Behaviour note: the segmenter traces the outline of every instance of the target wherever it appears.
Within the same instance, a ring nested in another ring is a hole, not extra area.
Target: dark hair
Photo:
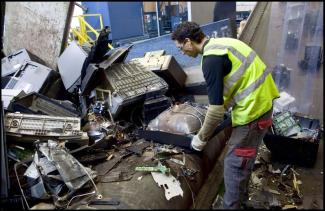
[[[200,27],[197,23],[193,22],[182,22],[184,23],[180,23],[173,32],[171,36],[172,41],[173,40],[177,40],[179,42],[184,42],[185,38],[188,38],[195,42],[200,43],[205,36]]]

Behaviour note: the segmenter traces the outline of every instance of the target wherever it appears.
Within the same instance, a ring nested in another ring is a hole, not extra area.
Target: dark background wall
[[[3,35],[4,25],[5,9],[5,2],[0,2],[1,8],[1,22],[0,20],[1,28],[1,45],[0,43],[1,47],[1,58],[3,58],[5,56],[3,52]]]
[[[236,35],[236,1],[227,1],[223,2],[216,2],[214,9],[214,14],[213,20],[214,22],[217,21],[229,18],[230,20],[231,27],[232,33],[233,35]],[[235,37],[237,36],[233,36]]]

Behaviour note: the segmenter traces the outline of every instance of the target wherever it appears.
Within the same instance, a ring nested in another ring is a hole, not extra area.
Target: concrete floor
[[[296,165],[292,165],[293,169],[300,175],[297,175],[297,180],[299,180],[303,183],[299,185],[299,189],[301,193],[302,197],[302,205],[297,205],[297,209],[323,209],[323,167],[324,163],[323,148],[324,144],[323,143],[323,138],[322,138],[319,145],[318,152],[315,164],[313,167],[300,167]],[[271,162],[273,167],[274,167],[280,164],[277,162]],[[273,195],[279,198],[284,197],[277,195]],[[271,155],[271,151],[267,151],[268,154]],[[285,205],[285,204],[282,204],[282,208]],[[281,166],[285,165],[283,162]],[[265,203],[269,203],[266,200]],[[290,204],[289,201],[287,204]]]
[[[320,142],[317,158],[315,165],[313,168],[296,168],[297,172],[300,174],[300,178],[302,182],[301,187],[300,185],[303,195],[303,203],[301,207],[303,209],[323,209],[324,206],[323,201],[324,196],[323,195],[323,188],[324,190],[323,184],[324,178],[323,174],[324,164],[324,158],[323,154],[324,148],[323,138]]]

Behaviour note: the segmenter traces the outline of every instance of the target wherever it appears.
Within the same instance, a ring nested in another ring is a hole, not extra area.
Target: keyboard
[[[151,93],[164,94],[168,88],[168,84],[161,78],[154,73],[148,70],[142,65],[136,61],[130,61],[126,63],[121,63],[113,64],[111,67],[104,71],[107,82],[107,89],[111,90],[112,94],[112,99],[111,103],[110,110],[113,116],[117,116],[121,109],[126,105],[132,104],[145,99],[146,95]]]

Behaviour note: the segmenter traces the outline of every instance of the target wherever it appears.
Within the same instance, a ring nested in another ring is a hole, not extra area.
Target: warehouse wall
[[[216,2],[201,2],[197,1],[199,2],[191,2],[191,10],[190,8],[192,20],[200,25],[201,25],[213,22],[214,14],[214,9]]]
[[[304,57],[306,45],[313,45],[320,46],[324,50],[323,41],[323,2],[258,2],[239,39],[250,45],[260,56],[269,68],[273,69],[276,65],[283,64],[290,69],[289,80],[285,80],[286,88],[279,87],[280,91],[284,91],[296,99],[290,105],[290,110],[295,110],[300,113],[314,119],[319,119],[323,125],[324,97],[323,63],[318,71],[304,71],[299,67],[299,63]],[[287,38],[289,26],[294,26],[298,32],[297,41],[297,46],[294,50],[286,48]],[[290,17],[300,17],[298,24],[289,24]],[[299,5],[302,6],[304,12],[294,13],[292,9]],[[315,14],[314,23],[308,21],[307,14]],[[280,77],[274,77],[275,82],[280,85]],[[309,29],[315,24],[315,32]],[[299,14],[299,16],[294,16],[294,14]]]
[[[49,67],[56,70],[57,64],[57,60],[62,49],[62,43],[66,26],[69,14],[73,12],[70,6],[71,2],[6,2],[5,14],[4,33],[3,43],[4,47],[4,52],[6,55],[20,49],[25,48],[45,61]]]

